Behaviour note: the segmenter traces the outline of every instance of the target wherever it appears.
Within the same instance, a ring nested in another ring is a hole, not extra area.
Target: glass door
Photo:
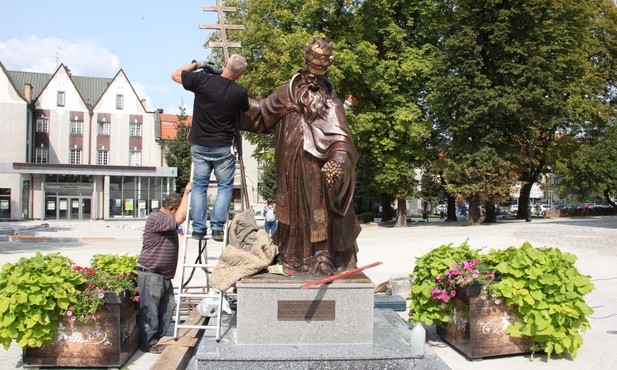
[[[81,211],[81,215],[80,219],[88,220],[91,219],[91,198],[81,198],[81,206],[82,204]]]
[[[78,198],[69,198],[71,207],[70,210],[70,219],[73,220],[79,220],[80,218],[80,213],[81,209],[80,204],[80,199]]]
[[[62,220],[68,220],[69,218],[70,212],[69,208],[70,204],[70,198],[63,197],[59,197],[58,200],[58,208],[57,219]]]

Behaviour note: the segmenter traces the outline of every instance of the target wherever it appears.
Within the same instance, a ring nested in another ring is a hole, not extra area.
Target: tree
[[[583,199],[602,198],[615,209],[617,206],[613,201],[614,192],[617,187],[617,172],[613,166],[617,161],[617,148],[615,144],[617,140],[617,127],[614,121],[606,134],[594,143],[584,143],[576,142],[577,149],[569,157],[565,157],[557,164],[555,171],[560,181],[557,186],[561,193],[576,193]]]
[[[606,116],[607,81],[605,77],[607,61],[597,34],[603,34],[597,21],[605,6],[615,7],[603,1],[558,0],[554,1],[530,0],[515,2],[496,0],[475,1],[467,0],[437,1],[439,23],[435,31],[439,36],[434,73],[430,83],[428,101],[435,129],[440,135],[439,144],[449,161],[444,176],[452,192],[476,198],[490,199],[492,195],[483,193],[497,177],[475,176],[468,180],[485,182],[474,184],[456,181],[465,177],[466,164],[481,164],[472,157],[485,147],[485,155],[491,152],[516,174],[523,183],[517,217],[526,218],[530,188],[557,160],[561,143],[557,138],[560,133],[590,133],[605,122],[598,116]],[[470,200],[470,220],[475,220],[475,207]],[[490,166],[481,166],[488,171],[494,171]],[[504,176],[503,181],[510,181],[509,176]]]
[[[262,170],[261,174],[259,192],[263,199],[275,199],[276,187],[276,183],[275,162],[272,160],[263,162]]]
[[[187,116],[185,107],[179,106],[180,112],[177,116],[178,123],[175,125],[176,131],[176,139],[168,141],[165,152],[165,159],[168,166],[177,168],[176,192],[182,194],[186,185],[190,180],[190,173],[192,160],[191,159],[190,143],[188,138],[190,127],[187,123],[188,116]]]
[[[357,177],[371,179],[367,187],[378,193],[383,193],[399,200],[397,226],[404,226],[406,222],[405,200],[415,194],[417,186],[415,169],[424,157],[424,140],[430,133],[421,104],[423,89],[422,77],[430,64],[431,50],[418,40],[412,17],[421,18],[423,2],[411,4],[406,1],[371,0],[362,2],[313,0],[309,1],[294,0],[283,3],[261,0],[240,0],[235,3],[241,11],[230,20],[246,25],[246,30],[237,35],[243,46],[243,54],[248,56],[251,71],[242,80],[253,96],[266,96],[279,85],[285,83],[303,64],[304,49],[311,36],[323,34],[334,42],[335,61],[327,73],[336,87],[338,96],[342,98],[349,97],[353,104],[348,110],[348,118],[357,148],[360,154],[358,169],[371,172]],[[258,149],[272,148],[268,141],[258,139]]]

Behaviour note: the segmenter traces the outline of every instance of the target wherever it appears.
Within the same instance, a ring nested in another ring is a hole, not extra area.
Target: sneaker
[[[224,239],[224,234],[223,230],[213,230],[212,232],[212,236],[213,240],[220,242],[222,242]]]
[[[200,240],[204,238],[206,236],[206,232],[201,232],[193,231],[192,234],[192,238]]]

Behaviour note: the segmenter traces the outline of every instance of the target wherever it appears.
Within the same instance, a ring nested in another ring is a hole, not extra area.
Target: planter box
[[[105,298],[107,303],[99,308],[96,321],[85,324],[77,321],[71,322],[66,319],[62,319],[59,325],[58,338],[50,345],[39,348],[24,348],[23,355],[24,367],[121,367],[136,350],[139,343],[137,321],[138,305],[127,298],[119,297],[114,292],[107,292]]]
[[[497,304],[489,300],[484,300],[479,297],[480,287],[472,287],[457,290],[457,294],[453,301],[455,311],[448,324],[437,324],[437,333],[449,344],[472,359],[486,357],[524,353],[530,352],[532,341],[529,337],[516,338],[504,333],[505,329],[518,318],[512,308],[506,307],[503,303]]]

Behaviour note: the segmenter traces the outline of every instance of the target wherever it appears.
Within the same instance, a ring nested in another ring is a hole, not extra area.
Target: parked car
[[[541,204],[539,207],[540,214],[541,213],[543,213],[549,210],[550,208],[551,210],[551,206],[547,204]]]
[[[518,204],[513,204],[515,205],[511,205],[509,209],[509,213],[512,214],[516,214],[518,211]]]

